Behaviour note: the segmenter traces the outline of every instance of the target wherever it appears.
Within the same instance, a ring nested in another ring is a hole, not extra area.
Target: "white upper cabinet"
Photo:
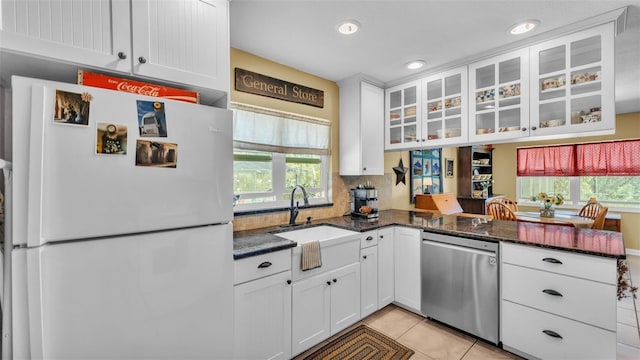
[[[421,98],[421,81],[418,80],[387,89],[386,91],[385,112],[385,150],[400,150],[419,147],[421,130],[420,127],[421,111],[419,106]]]
[[[143,1],[133,0],[132,5],[133,42],[132,48],[133,72],[140,75],[163,79],[179,83],[185,83],[212,89],[216,89],[228,92],[230,79],[229,51],[228,0],[199,0]]]
[[[120,0],[70,1],[49,0],[35,1],[20,1],[2,0],[0,4],[2,17],[0,36],[0,48],[36,56],[89,65],[119,71],[128,72],[131,67],[130,40],[131,34],[129,2]]]
[[[469,141],[473,143],[511,139],[529,135],[529,48],[525,48],[471,64],[469,66]]]
[[[229,53],[228,0],[127,1],[123,0],[64,1],[54,0],[26,1],[2,0],[0,4],[2,17],[0,36],[0,48],[11,52],[84,66],[151,78],[229,92]]]
[[[530,47],[532,84],[531,105],[531,135],[541,135],[562,134],[611,129],[615,128],[614,87],[614,24],[610,23]]]
[[[353,77],[339,82],[340,96],[340,175],[384,175],[384,92],[381,88],[362,80],[360,77]]]
[[[467,86],[467,67],[466,66],[432,76],[422,80],[422,99],[421,104],[423,108],[421,130],[421,146],[430,147],[464,143],[468,141],[467,112],[468,103]]]

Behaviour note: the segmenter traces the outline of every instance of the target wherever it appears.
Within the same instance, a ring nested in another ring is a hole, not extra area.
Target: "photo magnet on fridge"
[[[169,143],[145,140],[136,140],[136,166],[162,167],[177,168],[177,149],[178,145],[174,143]]]
[[[54,122],[59,123],[79,125],[88,125],[89,121],[90,107],[90,103],[94,97],[91,94],[87,93],[78,94],[60,90],[56,90],[56,95],[54,109]]]
[[[145,101],[137,100],[137,108],[139,131],[140,137],[167,137],[166,117],[165,116],[164,103],[156,101]]]
[[[120,125],[109,123],[97,123],[96,153],[101,154],[107,154],[126,155],[127,151],[127,129],[126,125]]]

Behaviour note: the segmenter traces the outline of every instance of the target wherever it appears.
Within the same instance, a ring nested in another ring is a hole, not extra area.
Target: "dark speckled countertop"
[[[388,226],[405,226],[418,228],[431,232],[497,242],[503,241],[547,248],[621,259],[625,258],[625,249],[622,234],[617,232],[582,229],[565,226],[496,220],[486,220],[482,218],[451,215],[442,215],[431,213],[400,210],[386,210],[380,212],[378,220],[372,221],[348,216],[317,220],[308,225],[303,225],[290,228],[283,228],[278,226],[234,232],[234,258],[238,259],[294,247],[296,242],[274,236],[278,232],[295,230],[324,224],[358,232],[373,230]]]

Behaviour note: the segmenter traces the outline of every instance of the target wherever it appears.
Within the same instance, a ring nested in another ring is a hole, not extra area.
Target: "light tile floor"
[[[363,323],[394,339],[415,351],[412,360],[433,360],[437,359],[458,360],[479,360],[522,359],[517,355],[510,353],[488,343],[413,313],[394,305],[389,305],[354,325],[353,327]],[[617,355],[617,360],[640,360],[640,336],[636,315],[640,316],[640,301],[628,297],[618,302],[618,325],[617,334],[618,338]],[[632,284],[640,284],[640,256],[627,256],[631,275]],[[306,356],[335,338],[339,334],[294,358],[300,360]]]

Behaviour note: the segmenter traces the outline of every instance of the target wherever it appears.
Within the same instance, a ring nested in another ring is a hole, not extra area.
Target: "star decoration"
[[[401,158],[397,167],[394,167],[393,169],[396,175],[396,185],[397,185],[401,182],[406,185],[405,176],[409,168],[405,167],[404,167],[403,163],[402,158]]]

